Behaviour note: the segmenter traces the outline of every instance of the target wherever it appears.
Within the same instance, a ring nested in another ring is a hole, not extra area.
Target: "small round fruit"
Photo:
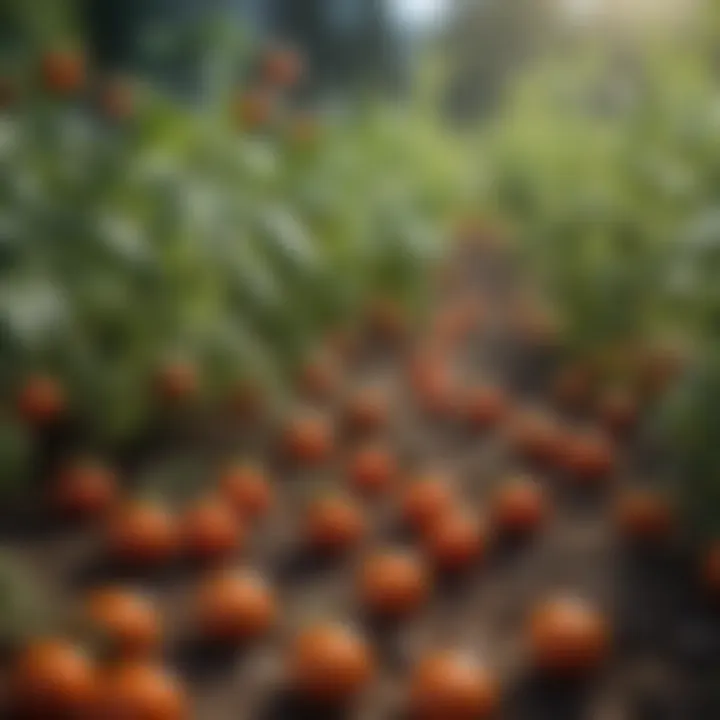
[[[338,374],[337,369],[328,356],[321,356],[313,358],[302,367],[299,379],[300,392],[307,397],[315,399],[325,399],[331,396],[338,384]]]
[[[364,516],[359,507],[350,500],[339,496],[327,496],[314,501],[307,510],[305,521],[305,531],[310,548],[325,555],[337,555],[342,554],[356,547],[364,536],[366,528]]]
[[[421,408],[430,415],[443,418],[454,415],[457,410],[460,396],[457,379],[448,364],[436,357],[419,358],[411,369],[411,377],[415,393]]]
[[[81,53],[68,50],[53,50],[45,53],[42,58],[40,71],[43,84],[48,92],[58,96],[68,96],[78,93],[84,86],[86,82],[86,70],[85,59]]]
[[[89,659],[81,649],[64,640],[44,639],[32,643],[20,652],[11,669],[8,688],[11,709],[20,717],[36,720],[46,720],[50,718],[66,718],[84,717],[93,701],[95,688],[95,670]]]
[[[209,577],[200,586],[195,603],[196,620],[199,633],[204,639],[219,643],[234,645],[242,644],[254,641],[266,635],[272,628],[277,618],[278,612],[277,602],[272,590],[259,574],[247,571],[224,571]]]
[[[593,392],[593,382],[592,373],[584,365],[573,365],[563,368],[555,378],[552,392],[553,396],[562,407],[574,409],[586,406],[590,400]]]
[[[436,523],[430,528],[425,539],[427,551],[436,566],[440,571],[453,573],[466,570],[480,560],[485,552],[487,544],[487,533],[485,527],[477,518],[462,510],[453,509],[440,516]]]
[[[608,438],[600,433],[590,431],[569,434],[565,439],[563,445],[564,456],[563,461],[565,468],[575,479],[582,483],[593,483],[603,479],[610,475],[615,465],[615,456],[614,449]]]
[[[550,416],[537,412],[531,411],[516,414],[510,420],[509,430],[510,440],[516,451],[523,457],[535,462],[554,465],[558,463],[562,457],[562,449],[563,437],[560,427]]]
[[[632,489],[624,492],[617,501],[615,512],[616,521],[619,531],[624,538],[630,542],[645,545],[657,545],[667,541],[674,528],[674,515],[671,505],[665,497],[650,491],[638,489]]]
[[[334,441],[332,427],[321,416],[309,414],[299,416],[292,419],[285,429],[283,438],[285,451],[289,459],[300,465],[307,466],[312,466],[320,464],[328,459],[332,452]]]
[[[233,508],[240,517],[247,520],[256,520],[267,515],[274,503],[274,495],[272,487],[265,473],[261,467],[247,463],[238,463],[225,469],[221,475],[219,485],[221,495]]]
[[[178,361],[166,365],[160,369],[156,379],[158,396],[162,401],[172,405],[184,402],[195,396],[199,388],[197,370],[192,364]]]
[[[369,683],[374,673],[374,659],[371,651],[364,639],[342,624],[321,624],[311,627],[298,635],[290,651],[288,661],[288,672],[293,686],[300,695],[311,702],[322,705],[343,705],[354,699]]]
[[[496,527],[502,535],[513,537],[525,537],[536,532],[544,522],[548,514],[544,492],[538,483],[531,479],[521,477],[506,482],[498,489],[493,500],[492,516]]]
[[[571,596],[558,596],[545,601],[536,608],[531,615],[528,630],[530,649],[536,667],[543,672],[562,676],[586,674],[597,669],[603,662],[608,654],[610,638],[610,632],[606,620],[595,608],[578,598]]]
[[[620,389],[615,389],[605,393],[599,400],[598,411],[603,425],[610,431],[614,433],[622,433],[631,429],[637,422],[639,413],[637,401],[629,391]]]
[[[135,94],[133,86],[127,79],[119,77],[109,79],[103,88],[100,97],[100,106],[103,114],[109,119],[115,121],[125,121],[133,115],[135,108]]]
[[[187,720],[190,716],[187,696],[180,682],[164,668],[155,664],[128,662],[112,668],[101,678],[97,695],[98,716],[111,720]]]
[[[189,509],[181,521],[181,530],[185,550],[188,556],[194,560],[203,561],[223,560],[231,556],[242,547],[245,539],[245,531],[232,509],[218,498],[207,498]]]
[[[62,416],[66,409],[66,396],[62,387],[53,377],[37,375],[28,378],[21,390],[17,400],[18,412],[27,423],[34,426],[46,426],[55,422]]]
[[[118,492],[116,476],[110,469],[97,462],[89,460],[81,460],[70,464],[62,469],[54,483],[51,493],[51,501],[55,511],[64,516],[82,519],[91,519],[104,515],[111,507],[117,498]]]
[[[412,482],[406,486],[400,499],[400,510],[404,523],[417,533],[426,534],[435,524],[452,506],[454,497],[449,480],[441,475],[426,475]]]
[[[484,429],[495,425],[502,420],[508,410],[508,400],[502,389],[498,387],[487,385],[473,387],[467,392],[466,407],[466,416],[470,424],[477,429]]]
[[[386,395],[379,388],[364,388],[355,394],[349,401],[346,411],[347,420],[349,427],[358,432],[372,432],[380,429],[387,425],[389,417],[389,408]]]
[[[398,473],[397,462],[391,451],[380,445],[367,445],[357,450],[350,460],[349,475],[352,486],[362,494],[375,496],[387,490],[393,483]]]
[[[293,86],[301,79],[305,71],[305,66],[302,56],[292,49],[285,47],[277,47],[268,50],[265,54],[262,61],[262,77],[270,84],[285,88]]]
[[[179,546],[179,536],[177,522],[171,513],[162,506],[142,501],[134,501],[126,504],[117,510],[109,520],[106,542],[109,555],[116,561],[129,566],[141,568],[155,566],[169,562],[176,557]]]
[[[93,591],[87,600],[86,614],[91,630],[98,633],[109,645],[111,652],[127,659],[137,659],[149,656],[159,648],[162,635],[160,618],[152,602],[142,595],[119,588],[108,587]]]
[[[479,720],[493,716],[499,705],[499,688],[496,679],[488,669],[464,653],[447,651],[433,654],[422,659],[412,673],[410,684],[410,716],[415,720]]]
[[[707,549],[703,557],[700,570],[701,580],[706,590],[710,597],[716,600],[720,600],[720,541],[714,541]]]
[[[362,567],[359,578],[359,592],[362,604],[373,615],[384,618],[397,619],[407,617],[419,610],[428,597],[431,583],[428,570],[422,560],[414,554],[406,551],[386,551],[367,558]]]
[[[248,131],[255,131],[267,127],[272,121],[275,114],[276,102],[273,94],[264,89],[257,88],[246,91],[235,100],[233,106],[233,113],[236,124],[241,128]]]

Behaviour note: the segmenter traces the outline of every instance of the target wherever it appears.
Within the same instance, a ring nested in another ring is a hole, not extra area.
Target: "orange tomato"
[[[562,676],[585,674],[598,668],[607,657],[610,641],[610,632],[607,621],[595,608],[578,598],[570,596],[559,596],[547,600],[536,607],[531,616],[528,631],[531,652],[536,666],[543,671]]]
[[[312,627],[299,634],[290,650],[288,661],[288,671],[294,686],[300,694],[312,702],[324,705],[342,705],[357,696],[368,684],[374,673],[374,660],[371,650],[363,638],[341,624],[321,624]]]
[[[154,664],[129,662],[111,668],[101,679],[97,699],[98,707],[96,716],[109,720],[187,720],[190,716],[188,697],[180,682],[163,668]]]
[[[242,548],[245,540],[245,529],[230,507],[217,498],[210,498],[201,500],[187,511],[181,522],[181,529],[185,550],[189,557],[202,561],[210,561],[226,559]]]
[[[363,513],[351,500],[338,496],[328,496],[315,500],[308,508],[305,520],[305,530],[310,547],[323,554],[334,555],[344,553],[356,546],[364,536],[366,528]]]
[[[488,669],[467,655],[456,652],[446,651],[426,656],[417,665],[412,673],[410,684],[410,716],[417,720],[480,720],[484,718],[494,717],[499,705],[499,688],[496,679]]]
[[[198,628],[204,638],[217,642],[236,644],[246,643],[257,639],[267,634],[276,622],[278,611],[277,603],[274,593],[260,575],[247,571],[224,571],[209,577],[201,583],[195,602],[195,610]]]
[[[20,391],[17,401],[18,412],[25,421],[34,426],[45,426],[58,420],[65,411],[67,403],[64,389],[53,377],[36,375],[28,378]]]
[[[58,639],[41,639],[30,644],[21,651],[11,667],[9,682],[9,696],[11,709],[20,717],[35,720],[46,720],[50,718],[83,717],[92,704],[95,690],[95,670],[90,660],[82,650],[67,641]]]
[[[353,487],[363,494],[374,496],[387,490],[392,484],[398,473],[397,464],[395,458],[390,450],[380,445],[367,445],[357,450],[350,460],[349,475]]]
[[[260,466],[248,463],[237,463],[226,468],[221,474],[219,484],[221,496],[231,505],[240,517],[249,520],[256,520],[267,515],[274,502],[274,494],[273,489],[264,471]]]
[[[333,450],[334,438],[332,427],[321,416],[309,414],[295,417],[287,425],[284,432],[284,446],[287,456],[296,463],[305,466],[312,466],[320,464],[328,459]]]
[[[176,557],[179,546],[179,535],[176,520],[164,507],[147,502],[138,500],[129,502],[119,508],[109,520],[106,541],[109,554],[114,559],[124,564],[136,567],[153,566],[168,562]]]
[[[97,462],[90,460],[82,459],[69,464],[62,469],[55,481],[51,491],[51,500],[53,508],[62,515],[83,519],[97,518],[107,512],[117,499],[118,491],[116,476],[110,469]]]
[[[428,598],[431,583],[428,570],[420,558],[411,553],[402,551],[386,551],[368,557],[361,568],[358,585],[362,603],[372,614],[393,619],[398,619],[415,613]]]
[[[73,95],[82,90],[86,83],[86,69],[85,58],[81,53],[68,50],[57,49],[48,51],[42,56],[40,71],[43,84],[47,91],[58,96],[66,96]]]
[[[424,475],[408,484],[404,489],[400,501],[401,514],[405,524],[415,531],[421,534],[427,534],[435,524],[451,507],[454,500],[454,494],[448,479],[439,475]]]
[[[100,634],[103,639],[109,642],[111,650],[123,657],[136,659],[149,656],[159,649],[162,637],[161,620],[152,602],[142,595],[119,588],[108,587],[93,591],[87,600],[86,613],[91,628]]]
[[[483,557],[487,546],[487,531],[479,520],[463,510],[454,509],[442,514],[433,526],[429,528],[425,541],[428,553],[438,568],[445,572],[457,572],[465,570]]]

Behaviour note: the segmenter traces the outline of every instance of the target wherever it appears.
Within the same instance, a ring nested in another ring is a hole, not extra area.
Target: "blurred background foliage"
[[[353,317],[370,298],[386,294],[411,307],[421,307],[427,271],[453,213],[502,219],[562,328],[566,358],[588,360],[618,348],[678,345],[687,361],[683,382],[665,414],[686,496],[702,527],[716,530],[720,515],[720,453],[716,441],[720,405],[719,290],[715,280],[720,259],[720,95],[718,91],[720,2],[697,0],[515,0],[395,0],[194,0],[6,0],[0,8],[0,34],[5,94],[17,85],[20,97],[0,122],[0,304],[2,380],[9,394],[29,369],[58,374],[101,434],[113,437],[136,427],[145,410],[147,377],[165,357],[191,358],[220,393],[244,376],[288,377],[322,334]],[[71,99],[50,97],[37,82],[38,59],[60,47],[85,51],[91,70],[85,90]],[[302,51],[308,69],[298,82],[267,99],[261,48],[281,42]],[[102,110],[105,91],[118,76],[132,79],[132,111],[122,123]],[[23,433],[9,414],[7,438]],[[18,458],[24,445],[14,439],[5,443]]]

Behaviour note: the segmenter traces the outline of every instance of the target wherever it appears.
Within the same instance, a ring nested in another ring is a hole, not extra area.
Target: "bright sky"
[[[424,24],[432,21],[441,13],[445,6],[447,0],[392,0],[399,18],[404,21]]]

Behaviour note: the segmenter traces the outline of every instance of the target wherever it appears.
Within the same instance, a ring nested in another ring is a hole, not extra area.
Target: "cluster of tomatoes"
[[[290,416],[277,433],[277,445],[283,461],[304,469],[317,470],[337,458],[341,432],[353,438],[346,465],[346,485],[316,497],[303,509],[299,541],[310,552],[337,563],[361,552],[355,583],[356,598],[365,615],[395,624],[411,622],[432,600],[434,587],[447,575],[464,576],[481,566],[493,545],[507,538],[528,544],[551,519],[553,507],[545,485],[531,474],[511,476],[500,483],[477,513],[449,474],[436,468],[417,472],[410,478],[389,439],[396,406],[379,386],[360,387],[341,405],[340,420],[324,412],[316,401],[337,398],[343,357],[352,355],[353,345],[333,339],[332,351],[311,359],[299,376],[299,391],[311,408]],[[281,594],[261,571],[234,565],[255,526],[272,519],[282,487],[264,465],[243,462],[225,467],[209,492],[181,514],[158,502],[125,496],[111,468],[93,459],[68,462],[50,484],[49,502],[54,512],[77,521],[101,521],[99,542],[108,558],[127,569],[151,572],[185,558],[204,568],[192,601],[193,631],[207,643],[235,649],[267,640],[283,616]],[[83,606],[84,625],[102,640],[103,653],[89,653],[70,639],[39,639],[19,652],[10,671],[9,697],[13,711],[26,718],[116,718],[120,720],[180,720],[191,715],[191,704],[182,683],[158,660],[165,641],[162,615],[149,597],[125,587],[113,586],[91,590]],[[413,353],[407,376],[411,395],[422,414],[456,423],[473,437],[494,433],[532,468],[551,469],[581,488],[603,486],[612,476],[617,460],[616,446],[638,420],[637,407],[628,395],[607,395],[598,405],[600,422],[582,430],[549,412],[522,408],[512,395],[496,383],[469,385],[458,380],[449,360],[482,323],[478,298],[441,310],[422,352]],[[302,700],[316,707],[347,706],[371,685],[380,664],[370,639],[360,630],[332,619],[304,627],[284,648],[285,680]],[[570,682],[600,669],[612,650],[612,628],[608,617],[590,601],[571,594],[560,594],[540,600],[528,615],[525,635],[528,662],[539,672]],[[491,666],[459,649],[440,648],[417,660],[407,679],[405,702],[410,715],[421,720],[468,720],[494,716],[502,701],[502,683]],[[619,492],[614,518],[622,538],[656,548],[669,541],[676,526],[672,503],[657,492],[636,489]],[[61,387],[50,378],[34,378],[20,391],[18,410],[28,422],[42,426],[60,417],[68,404]],[[411,543],[366,547],[373,504],[387,499]],[[156,388],[165,402],[177,403],[197,393],[197,377],[189,366],[165,368]],[[408,332],[401,312],[388,303],[373,309],[371,330],[377,338],[402,346]],[[552,391],[559,408],[586,404],[588,378],[576,370],[561,373]],[[702,572],[708,590],[720,598],[720,548],[709,553]],[[237,395],[238,406],[245,414],[259,412],[259,396],[246,390]]]

